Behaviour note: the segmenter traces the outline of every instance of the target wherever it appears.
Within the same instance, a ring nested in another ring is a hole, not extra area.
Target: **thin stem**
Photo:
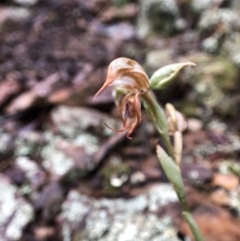
[[[196,241],[205,241],[198,226],[191,214],[187,201],[181,171],[179,167],[179,163],[181,159],[177,158],[174,154],[173,148],[170,139],[168,129],[168,125],[167,120],[164,113],[162,109],[159,105],[154,97],[152,92],[148,91],[143,95],[144,105],[147,113],[152,122],[160,134],[168,151],[168,155],[158,144],[157,147],[157,154],[160,162],[166,175],[171,183],[172,183],[177,194],[183,210],[183,215],[189,226],[194,236]],[[179,136],[175,136],[175,141],[177,142],[175,148],[177,150],[177,154],[181,155],[182,150],[180,145],[182,145],[182,140]]]
[[[167,149],[169,154],[173,159],[174,160],[175,160],[175,156],[173,150],[170,140],[171,139],[167,136],[163,135],[162,138],[165,145]]]
[[[180,198],[178,193],[178,196],[180,201],[183,209],[185,212],[190,212],[190,211],[186,198],[186,196],[185,191],[181,197]]]
[[[191,213],[189,212],[184,211],[183,214],[183,215],[185,219],[189,225],[195,239],[195,241],[204,241],[203,235],[202,234],[200,230]]]

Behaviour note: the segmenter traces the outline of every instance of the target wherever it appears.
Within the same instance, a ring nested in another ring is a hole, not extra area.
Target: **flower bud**
[[[186,130],[187,126],[187,124],[182,114],[175,109],[174,106],[169,103],[167,104],[166,105],[166,114],[168,123],[169,133],[171,135],[172,135],[176,132],[182,132]]]
[[[182,158],[182,149],[183,145],[182,136],[182,132],[187,128],[187,124],[182,114],[175,109],[174,106],[168,103],[167,105],[166,103],[166,110],[169,132],[170,135],[173,135],[174,143],[174,154],[176,162],[179,166],[180,166]]]
[[[186,62],[184,63],[180,63],[168,65],[161,68],[154,72],[149,81],[150,83],[150,88],[153,89],[162,89],[168,86],[183,68],[187,66],[196,66],[194,63],[190,62]]]

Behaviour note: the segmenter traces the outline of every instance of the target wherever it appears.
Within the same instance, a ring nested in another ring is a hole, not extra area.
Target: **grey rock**
[[[16,187],[12,185],[6,176],[1,174],[0,177],[0,214],[1,212],[0,219],[0,233],[2,241],[9,241],[18,240],[21,238],[23,229],[34,217],[33,210],[32,206],[21,196]]]
[[[240,69],[240,57],[238,49],[240,48],[240,33],[239,35],[240,27],[240,9],[217,9],[211,10],[209,9],[202,13],[198,26],[201,32],[209,36],[205,39],[204,38],[202,45],[204,50],[210,53],[217,53],[225,57],[227,56],[232,63],[234,63]]]
[[[120,123],[112,118],[97,111],[85,108],[81,108],[64,106],[60,106],[52,112],[52,119],[54,123],[57,127],[59,132],[67,137],[72,139],[77,137],[84,132],[91,128],[93,132],[99,135],[111,136],[113,132],[108,129],[105,125],[102,125],[103,121],[108,121],[109,125],[113,124],[111,127],[116,128],[120,127]]]
[[[213,154],[220,153],[224,153],[228,155],[233,155],[234,152],[238,152],[240,148],[240,140],[239,135],[238,135],[234,132],[229,130],[226,125],[218,120],[213,120],[208,123],[207,128],[208,132],[214,137],[214,133],[216,138],[215,139],[213,138],[197,145],[195,147],[193,151],[194,156],[199,160],[204,160],[208,157]]]
[[[0,129],[0,144],[1,142],[0,149],[0,157],[3,157],[7,155],[12,152],[13,152],[13,144],[12,146],[13,139],[10,134],[7,133]]]
[[[31,12],[27,9],[20,7],[7,7],[5,8],[0,8],[0,32],[5,30],[14,29],[22,22],[29,18],[31,16]]]
[[[41,187],[44,183],[46,178],[46,174],[45,173],[37,163],[25,156],[21,156],[23,157],[18,157],[15,161],[15,165],[25,174],[26,178],[28,181],[31,188],[31,191],[35,191]]]
[[[14,154],[16,157],[29,156],[35,154],[33,155],[38,155],[43,145],[43,143],[42,134],[38,132],[29,130],[31,131],[24,131],[20,132],[18,136],[15,138],[14,143]]]
[[[35,5],[38,1],[39,0],[13,0],[14,2],[20,5],[25,6],[31,6]]]
[[[240,12],[240,1],[238,0],[232,0],[231,3],[231,8],[234,9],[239,10]]]
[[[240,21],[239,23],[240,18],[239,11],[230,9],[216,9],[214,10],[208,10],[204,12],[201,16],[199,23],[199,28],[202,32],[203,31],[215,30],[220,23],[222,24],[222,33],[225,33],[233,31],[238,31],[240,28]]]
[[[70,191],[67,198],[62,206],[62,212],[59,219],[63,229],[63,241],[73,240],[75,241],[79,240],[90,241],[94,240],[105,241],[110,241],[114,240],[118,241],[135,241],[164,240],[179,241],[176,234],[176,231],[173,226],[171,218],[166,216],[161,218],[157,216],[158,210],[168,203],[177,201],[177,197],[171,185],[167,184],[161,184],[150,188],[148,192],[132,199],[128,200],[119,198],[114,200],[105,198],[99,199],[88,197],[74,190]]]
[[[227,0],[200,0],[202,1],[196,0],[192,0],[190,5],[194,12],[201,13],[206,10],[212,8],[213,8],[220,5],[221,4]]]
[[[125,41],[133,39],[135,36],[136,35],[134,26],[128,23],[115,23],[115,24],[107,26],[97,26],[98,29],[97,30],[99,33],[103,34],[112,39],[116,41]],[[121,34],[118,33],[121,32]]]
[[[111,148],[111,143],[105,147],[99,144],[102,143],[115,133],[102,124],[106,121],[109,125],[115,129],[120,128],[120,121],[98,112],[91,109],[64,106],[60,106],[52,112],[52,120],[56,129],[55,133],[49,132],[45,132],[44,136],[45,140],[45,144],[40,152],[43,159],[43,167],[50,173],[52,180],[58,179],[66,174],[72,169],[79,170],[79,176],[85,175],[94,169],[99,163],[103,157],[100,152],[104,153],[106,149]],[[104,151],[100,147],[104,147]]]
[[[43,158],[43,162],[42,164],[45,169],[50,173],[52,179],[55,180],[64,175],[74,166],[74,161],[72,158],[68,157],[66,153],[62,150],[57,147],[57,145],[63,145],[68,147],[69,144],[64,139],[59,136],[55,136],[50,133],[46,133],[46,140],[48,143],[48,145],[44,146],[41,152],[41,157]]]

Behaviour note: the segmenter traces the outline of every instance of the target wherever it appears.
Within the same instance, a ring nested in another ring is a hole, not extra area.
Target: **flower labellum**
[[[120,105],[120,111],[123,124],[123,128],[119,130],[114,130],[111,128],[105,123],[106,126],[112,130],[116,132],[120,132],[127,131],[128,129],[127,137],[128,139],[132,139],[130,136],[133,132],[136,127],[138,126],[141,121],[141,103],[139,97],[140,94],[139,93],[135,94],[129,93],[123,99]]]
[[[114,130],[105,124],[109,128],[114,131],[119,132],[128,131],[127,138],[131,139],[130,136],[141,121],[141,107],[140,96],[144,94],[149,88],[149,83],[148,76],[139,64],[135,61],[127,58],[122,57],[112,61],[108,69],[107,77],[106,81],[102,87],[97,93],[95,97],[106,88],[109,86],[113,86],[120,87],[128,92],[121,102],[119,108],[121,116],[123,123],[123,128],[119,130]]]

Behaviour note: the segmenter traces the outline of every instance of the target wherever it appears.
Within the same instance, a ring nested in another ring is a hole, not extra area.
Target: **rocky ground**
[[[135,59],[144,67],[149,75],[164,65],[177,62],[190,61],[196,63],[197,67],[184,70],[168,89],[156,92],[157,99],[163,104],[170,102],[185,115],[189,127],[183,136],[184,144],[183,162],[181,168],[190,207],[207,241],[240,241],[240,207],[240,123],[239,118],[240,92],[240,5],[238,0],[148,0],[87,0],[8,0],[0,2],[0,172],[0,241],[40,241],[44,240],[61,241],[170,241],[193,240],[188,227],[181,216],[181,209],[174,191],[161,168],[155,154],[155,143],[159,136],[143,111],[143,121],[133,135],[133,140],[128,140],[124,133],[117,134],[105,127],[104,122],[117,129],[122,125],[110,88],[94,100],[93,96],[105,80],[108,65],[115,58],[123,56]]]

